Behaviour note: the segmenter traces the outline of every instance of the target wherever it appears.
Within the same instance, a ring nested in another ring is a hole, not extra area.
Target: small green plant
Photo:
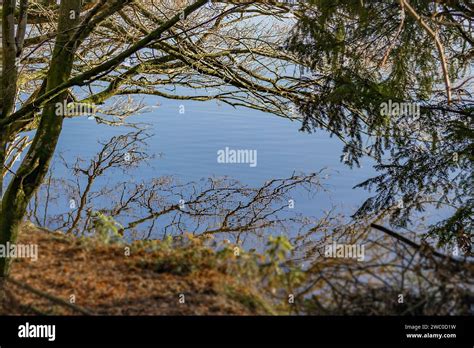
[[[91,213],[93,228],[95,232],[95,238],[104,243],[108,244],[115,243],[119,243],[123,241],[123,237],[120,233],[123,229],[123,227],[111,217],[107,216],[101,212],[95,211]]]
[[[267,255],[273,260],[278,261],[282,261],[286,259],[288,253],[292,251],[293,247],[290,242],[286,236],[278,236],[276,237],[270,236],[267,243]]]
[[[226,285],[225,294],[255,312],[270,314],[288,314],[295,309],[287,306],[289,294],[297,294],[298,290],[305,278],[305,272],[299,265],[292,263],[290,255],[294,247],[286,236],[270,236],[264,250],[260,253],[254,251],[246,251],[240,244],[233,244],[228,241],[218,241],[188,234],[184,234],[177,237],[169,237],[160,241],[142,241],[135,245],[148,251],[154,257],[145,257],[139,262],[139,266],[152,269],[156,272],[184,276],[212,270],[227,275],[233,282]]]

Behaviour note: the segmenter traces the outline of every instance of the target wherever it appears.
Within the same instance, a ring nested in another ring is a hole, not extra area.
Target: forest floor
[[[141,244],[131,247],[128,254],[123,244],[104,243],[93,239],[78,238],[59,232],[46,231],[35,227],[31,224],[25,224],[20,234],[17,244],[38,245],[38,260],[16,258],[13,263],[10,277],[11,281],[7,281],[5,295],[0,306],[0,314],[9,315],[81,315],[87,313],[93,315],[234,315],[269,314],[269,310],[248,286],[244,286],[232,276],[210,267],[186,264],[190,259],[189,254],[173,251],[153,250]],[[211,252],[207,254],[207,259],[214,257]]]

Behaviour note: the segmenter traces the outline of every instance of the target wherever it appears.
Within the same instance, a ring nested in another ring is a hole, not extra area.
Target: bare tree
[[[285,10],[278,6],[249,2],[210,3],[205,0],[190,2],[112,0],[87,1],[83,7],[80,0],[63,0],[58,6],[48,1],[22,1],[18,8],[15,1],[6,1],[3,8],[3,68],[2,115],[0,122],[2,155],[0,159],[4,168],[6,144],[24,129],[37,129],[28,152],[9,182],[3,197],[0,215],[0,243],[15,240],[28,202],[45,177],[60,134],[64,117],[82,105],[105,104],[110,97],[136,94],[149,94],[167,98],[187,100],[217,100],[235,106],[245,106],[287,117],[293,117],[288,110],[288,102],[308,93],[301,89],[306,83],[295,78],[285,69],[297,59],[283,52],[279,43],[282,33],[275,25],[256,31],[258,16],[285,17]],[[182,87],[188,88],[184,95],[167,92]],[[1,260],[2,275],[7,273],[8,262]],[[66,110],[58,111],[58,105],[67,105]],[[189,93],[200,89],[201,93]]]
[[[62,155],[62,164],[69,172],[68,179],[49,177],[30,206],[29,216],[40,225],[78,235],[94,234],[94,213],[99,212],[113,218],[122,226],[120,233],[132,238],[163,238],[169,235],[176,236],[186,232],[195,235],[211,235],[218,234],[241,242],[250,235],[261,236],[268,230],[285,234],[301,225],[308,225],[313,219],[292,214],[289,201],[294,190],[304,190],[314,195],[323,188],[318,174],[294,174],[287,178],[269,180],[260,187],[255,188],[249,187],[227,177],[217,177],[205,178],[197,182],[182,183],[172,176],[161,176],[148,181],[144,180],[135,180],[129,172],[132,168],[142,165],[150,158],[145,148],[146,140],[150,135],[141,129],[122,135],[113,137],[108,141],[103,143],[100,152],[90,160],[78,159],[71,165]],[[55,211],[67,210],[63,213],[47,214],[54,204]],[[47,221],[40,217],[50,215]],[[110,180],[114,177],[120,177],[118,181]],[[64,197],[68,197],[66,203]]]

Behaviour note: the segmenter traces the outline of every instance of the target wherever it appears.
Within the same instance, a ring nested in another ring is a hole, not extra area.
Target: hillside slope
[[[152,248],[149,244],[137,243],[132,245],[103,243],[93,239],[77,238],[60,233],[42,230],[28,224],[23,229],[17,244],[38,244],[38,258],[36,262],[30,259],[14,259],[11,275],[12,281],[7,282],[6,295],[2,302],[1,313],[9,315],[26,314],[79,315],[86,313],[108,315],[228,315],[268,314],[263,303],[250,290],[237,283],[234,277],[208,266],[215,255],[207,249],[200,250],[206,255],[199,255],[199,261],[195,262],[192,254],[197,250],[172,250],[164,248]]]

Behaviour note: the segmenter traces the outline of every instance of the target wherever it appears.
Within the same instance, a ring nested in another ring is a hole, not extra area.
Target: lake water
[[[349,218],[370,194],[366,190],[352,188],[357,184],[376,174],[371,159],[363,159],[360,167],[350,168],[341,162],[342,142],[322,130],[310,134],[299,131],[300,124],[277,116],[245,108],[235,109],[226,105],[219,105],[214,102],[200,102],[160,100],[153,98],[145,98],[146,105],[160,105],[150,109],[151,111],[129,118],[129,122],[145,124],[152,136],[148,141],[147,153],[158,155],[147,164],[129,171],[126,177],[119,171],[109,172],[96,182],[94,189],[100,189],[101,185],[112,187],[117,183],[131,178],[137,181],[145,181],[164,176],[173,176],[183,183],[199,180],[203,178],[227,176],[251,187],[258,188],[268,180],[278,178],[289,178],[294,172],[307,174],[323,171],[322,180],[325,190],[312,194],[296,190],[291,197],[295,205],[290,213],[317,218],[324,216],[331,209],[333,214],[340,213]],[[94,157],[102,147],[98,141],[106,142],[113,136],[130,132],[130,127],[113,127],[101,124],[86,116],[66,119],[53,164],[55,178],[73,179],[70,174],[60,163],[58,156],[62,155],[71,164],[79,157],[87,160]],[[248,149],[257,151],[257,164],[254,168],[247,163],[240,164],[218,163],[218,151],[227,148],[234,149]],[[69,204],[72,197],[65,192],[61,192],[57,200],[49,205],[49,216],[71,212]],[[423,214],[431,222],[446,216],[446,211],[431,209]],[[158,224],[153,235],[160,238],[160,225]],[[106,199],[99,203],[104,207],[111,204]],[[46,225],[53,229],[58,227]],[[184,113],[179,113],[184,108]]]
[[[368,160],[364,162],[361,168],[351,169],[340,161],[343,144],[336,138],[332,138],[324,131],[308,134],[299,131],[299,123],[272,115],[249,109],[237,109],[227,106],[220,106],[212,102],[196,102],[166,101],[165,103],[147,113],[130,118],[130,122],[147,123],[153,136],[148,142],[150,153],[161,154],[150,162],[150,166],[143,166],[133,175],[138,175],[142,180],[167,175],[174,175],[184,182],[196,180],[212,176],[228,176],[248,185],[256,187],[270,179],[290,177],[293,172],[313,173],[325,168],[327,176],[323,183],[327,191],[318,193],[316,196],[302,195],[295,200],[295,211],[306,215],[319,216],[326,210],[336,206],[338,211],[351,214],[368,195],[367,191],[352,188],[357,184],[375,173]],[[123,134],[131,130],[124,127],[113,127],[101,125],[86,117],[66,119],[58,147],[58,153],[64,153],[68,159],[79,156],[85,158],[92,157],[101,147],[96,141],[101,140],[105,141],[116,134]],[[226,148],[235,149],[249,149],[257,151],[257,165],[253,168],[248,164],[225,164],[217,162],[217,151]],[[61,168],[56,168],[55,175],[61,176]],[[184,113],[180,113],[180,106],[184,105]],[[150,105],[157,100],[147,100]]]

